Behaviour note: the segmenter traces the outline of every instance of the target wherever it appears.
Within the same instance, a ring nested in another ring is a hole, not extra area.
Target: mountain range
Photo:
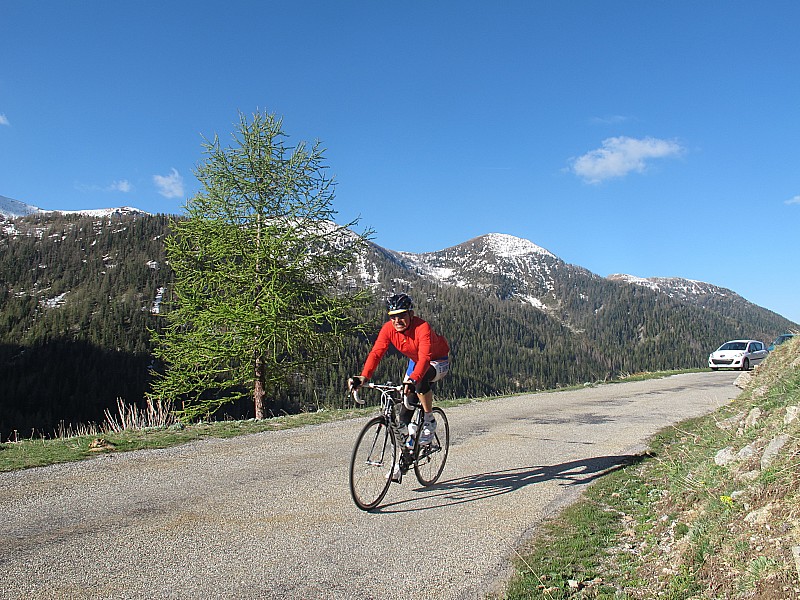
[[[614,274],[604,278],[582,267],[566,263],[552,253],[530,241],[505,234],[490,233],[440,251],[418,254],[376,248],[376,255],[384,258],[373,261],[372,270],[363,265],[361,279],[365,284],[376,283],[375,269],[387,258],[410,275],[442,284],[529,305],[574,330],[585,330],[586,320],[602,320],[605,313],[614,311],[622,288],[635,288],[639,297],[667,303],[674,308],[685,306],[711,312],[717,317],[750,324],[753,328],[751,336],[767,339],[776,330],[791,326],[790,322],[774,312],[751,303],[733,291],[709,283],[681,278],[644,278],[623,274]]]
[[[384,317],[380,299],[395,291],[409,291],[415,300],[416,312],[448,337],[455,358],[453,370],[439,394],[454,396],[472,396],[557,387],[642,371],[705,366],[707,354],[726,340],[744,337],[765,340],[798,325],[719,286],[680,278],[642,278],[618,274],[606,278],[566,262],[531,241],[492,232],[439,251],[419,254],[390,250],[371,243],[345,276],[345,285],[373,289],[376,302],[365,317],[377,328]],[[158,329],[161,300],[168,301],[172,274],[164,255],[163,239],[169,232],[169,217],[153,216],[129,207],[96,211],[44,211],[0,196],[0,213],[6,219],[0,230],[0,435],[11,430],[50,430],[58,423],[100,420],[105,408],[115,409],[117,398],[140,402],[153,366],[148,329]],[[372,340],[361,338],[348,341],[333,361],[309,377],[293,382],[274,410],[303,410],[342,402],[341,382],[359,369]],[[386,358],[384,373],[400,372],[403,362],[396,356]],[[247,406],[231,407],[232,416],[246,416]]]
[[[123,214],[149,214],[136,208],[127,206],[123,207],[79,210],[75,211],[53,210],[45,210],[33,205],[32,205],[0,195],[0,220],[9,219],[39,214],[41,215],[57,213],[64,214],[76,214],[88,216],[95,216],[99,217]]]
[[[565,276],[577,280],[583,278],[596,279],[598,276],[583,268],[567,264],[552,253],[530,241],[505,234],[491,233],[440,251],[418,254],[381,249],[378,253],[420,277],[439,281],[443,284],[495,294],[504,299],[516,299],[544,311],[557,312],[561,304],[556,289],[556,280]],[[607,277],[607,281],[640,286],[680,301],[724,314],[734,307],[737,314],[765,315],[770,312],[749,302],[731,290],[703,282],[675,277],[657,277],[643,278],[626,274],[613,274]],[[59,213],[64,215],[75,214],[93,217],[106,217],[114,215],[145,215],[149,213],[128,206],[111,208],[70,211],[49,211],[0,195],[0,216],[9,219],[36,214]],[[364,271],[361,279],[364,284],[375,283],[375,275]],[[381,261],[373,262],[374,267]]]

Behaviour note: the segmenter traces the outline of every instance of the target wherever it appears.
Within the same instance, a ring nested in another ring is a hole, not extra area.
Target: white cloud
[[[3,125],[10,126],[10,123],[8,119],[5,114],[0,114],[0,125]]]
[[[647,166],[647,161],[651,159],[673,157],[681,154],[684,150],[677,142],[652,138],[637,139],[623,136],[604,139],[601,148],[589,152],[579,157],[572,162],[571,168],[574,173],[589,183],[599,183],[607,179],[624,176],[632,171],[643,172]]]
[[[611,115],[603,117],[595,117],[591,119],[592,123],[600,125],[613,125],[625,122],[631,120],[631,118],[623,115]]]
[[[175,168],[172,168],[170,174],[165,176],[159,175],[154,175],[153,180],[158,189],[159,193],[166,198],[172,198],[183,197],[184,193],[184,187],[183,178]]]
[[[114,181],[109,187],[109,191],[118,191],[124,193],[129,193],[132,189],[132,184],[127,180],[122,180],[118,181]]]
[[[796,204],[800,204],[800,195],[797,195],[790,199],[785,201],[785,204],[789,205]]]
[[[114,181],[109,185],[102,186],[95,184],[90,184],[76,183],[75,188],[82,192],[88,192],[92,193],[101,192],[105,193],[110,192],[118,192],[127,193],[133,190],[132,184],[127,180],[122,180]]]

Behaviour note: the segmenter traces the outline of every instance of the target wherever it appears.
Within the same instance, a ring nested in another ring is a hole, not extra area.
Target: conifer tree
[[[166,363],[165,373],[154,381],[151,396],[174,401],[181,414],[189,420],[211,414],[227,402],[252,394],[256,418],[267,417],[269,396],[328,356],[329,351],[359,327],[353,313],[369,300],[365,291],[341,291],[340,278],[366,242],[369,232],[353,234],[357,220],[338,226],[333,220],[334,183],[323,164],[324,152],[318,141],[309,148],[302,142],[293,148],[287,146],[281,120],[272,114],[254,113],[250,121],[241,113],[232,146],[222,147],[217,136],[202,143],[206,159],[195,171],[203,189],[186,203],[186,219],[175,220],[166,243],[167,258],[174,273],[172,308],[165,315],[169,322],[161,334],[154,334],[155,355]]]

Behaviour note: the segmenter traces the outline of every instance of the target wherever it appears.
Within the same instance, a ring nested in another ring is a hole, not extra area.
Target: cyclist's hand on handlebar
[[[409,396],[414,395],[416,391],[416,382],[412,379],[407,379],[403,384],[403,391],[404,395]]]
[[[353,376],[348,379],[348,391],[352,392],[357,390],[367,382],[367,378],[359,375],[360,376]]]

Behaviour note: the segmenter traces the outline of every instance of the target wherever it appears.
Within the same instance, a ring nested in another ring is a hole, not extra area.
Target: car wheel
[[[717,371],[719,369],[716,367],[711,367],[712,372],[713,371]]]
[[[749,359],[745,358],[742,363],[741,371],[747,371],[751,368],[750,367]]]

